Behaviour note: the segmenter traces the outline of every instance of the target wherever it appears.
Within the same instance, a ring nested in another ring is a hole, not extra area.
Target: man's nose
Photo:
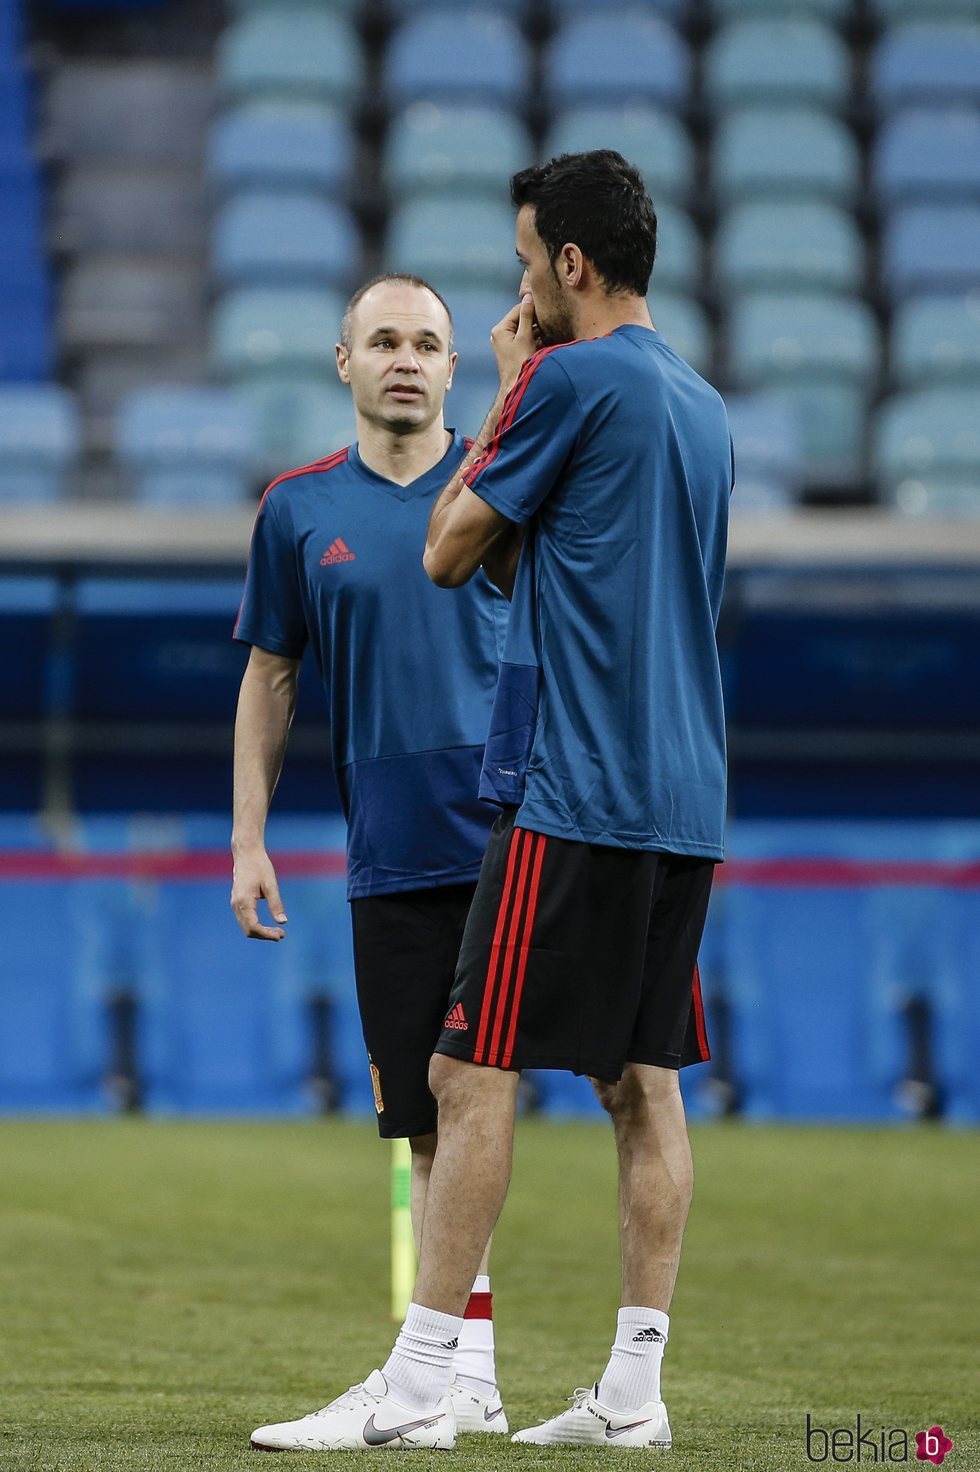
[[[528,272],[526,268],[522,275],[518,296],[523,297],[525,293],[530,293],[530,286]]]
[[[395,360],[395,366],[400,371],[418,371],[419,365],[414,349],[411,344],[405,344],[400,347],[396,353]]]

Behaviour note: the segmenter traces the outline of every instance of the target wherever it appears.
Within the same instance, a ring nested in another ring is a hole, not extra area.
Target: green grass
[[[387,1316],[387,1151],[367,1123],[0,1122],[0,1472],[122,1469],[257,1469],[247,1436],[254,1424],[312,1410],[385,1359],[393,1332]],[[980,1237],[980,1136],[932,1131],[832,1131],[723,1127],[695,1130],[698,1183],[673,1316],[664,1382],[675,1438],[670,1469],[807,1468],[803,1431],[806,1410],[823,1426],[853,1426],[856,1412],[873,1424],[917,1430],[939,1422],[956,1443],[946,1466],[957,1472],[980,1467],[978,1244]],[[494,1277],[500,1378],[513,1425],[524,1425],[560,1408],[563,1396],[600,1374],[613,1330],[617,1289],[614,1168],[610,1136],[602,1126],[522,1122],[511,1198],[498,1232]],[[453,1454],[408,1453],[408,1467],[582,1467],[598,1459],[590,1453],[520,1447],[487,1437],[462,1439]],[[607,1466],[652,1467],[662,1454],[615,1451],[597,1457]],[[344,1468],[377,1463],[374,1453],[342,1456]]]

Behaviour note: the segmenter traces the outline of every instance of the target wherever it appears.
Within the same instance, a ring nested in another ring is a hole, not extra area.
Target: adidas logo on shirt
[[[355,560],[356,554],[350,551],[343,539],[338,536],[321,558],[321,566],[325,566]]]
[[[468,1030],[468,1025],[461,1003],[457,1003],[450,1011],[444,1022],[444,1028],[451,1030]]]

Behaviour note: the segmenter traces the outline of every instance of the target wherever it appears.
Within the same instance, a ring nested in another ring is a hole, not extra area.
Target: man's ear
[[[447,393],[452,387],[456,368],[458,361],[458,355],[455,351],[450,354],[450,372],[446,387]]]
[[[557,273],[564,286],[576,287],[581,286],[585,272],[585,258],[580,248],[572,243],[566,243],[561,249],[556,263]]]
[[[336,362],[338,374],[341,381],[346,384],[350,384],[350,380],[347,366],[349,358],[349,349],[342,343],[337,343],[335,347]]]

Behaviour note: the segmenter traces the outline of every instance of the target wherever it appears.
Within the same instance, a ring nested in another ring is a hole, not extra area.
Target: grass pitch
[[[368,1124],[327,1121],[265,1124],[116,1121],[0,1123],[0,1472],[266,1468],[247,1447],[252,1426],[312,1410],[384,1361],[393,1335],[388,1309],[388,1151]],[[980,1468],[978,1243],[980,1239],[980,1136],[934,1131],[849,1131],[721,1126],[694,1131],[698,1182],[673,1315],[664,1383],[675,1439],[674,1452],[545,1450],[490,1437],[462,1438],[452,1454],[403,1453],[408,1465],[466,1469],[668,1465],[672,1471],[806,1468],[805,1413],[824,1428],[903,1428],[911,1434],[939,1423],[954,1440],[951,1472]],[[497,1237],[494,1277],[500,1381],[514,1428],[561,1409],[562,1398],[600,1374],[614,1328],[617,1293],[614,1162],[610,1134],[601,1124],[520,1124],[513,1188]],[[377,1454],[333,1454],[346,1470],[377,1465]]]

